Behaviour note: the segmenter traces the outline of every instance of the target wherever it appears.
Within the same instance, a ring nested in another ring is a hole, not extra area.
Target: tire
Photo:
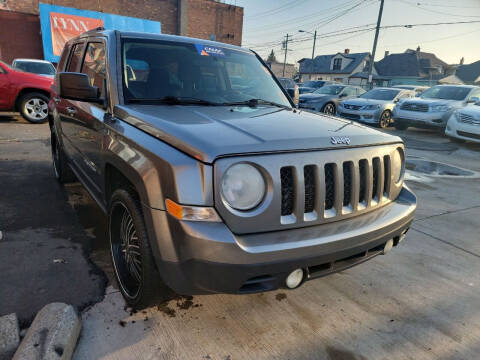
[[[108,233],[110,244],[110,250],[115,276],[121,292],[128,305],[136,309],[141,309],[161,302],[171,298],[173,293],[163,282],[155,265],[140,204],[133,191],[124,189],[116,189],[112,195],[109,208]]]
[[[76,181],[76,177],[66,160],[66,156],[63,151],[58,141],[54,130],[52,128],[51,135],[51,145],[52,163],[55,176],[58,182],[62,183],[68,183]]]
[[[384,110],[386,111],[383,111],[380,117],[378,125],[381,128],[387,128],[390,124],[392,120],[391,113],[389,110]]]
[[[408,125],[395,122],[394,125],[395,129],[400,130],[406,130],[408,127]]]
[[[19,103],[19,110],[23,118],[32,123],[38,124],[46,122],[48,118],[48,97],[40,93],[35,92],[31,92],[24,95],[20,98]]]
[[[335,104],[334,104],[330,102],[326,104],[325,104],[323,108],[322,107],[322,112],[329,115],[335,115],[336,111],[336,109]]]

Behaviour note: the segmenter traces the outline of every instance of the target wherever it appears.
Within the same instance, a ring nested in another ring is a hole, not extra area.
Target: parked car
[[[52,78],[55,76],[56,70],[54,66],[51,62],[43,60],[33,59],[15,59],[12,63],[12,68],[17,70],[36,74]]]
[[[53,79],[38,75],[16,70],[4,63],[0,61],[0,111],[19,111],[26,120],[33,123],[41,123],[47,121],[48,111],[48,103],[50,96],[50,88],[53,82]]]
[[[366,92],[355,99],[347,100],[340,103],[338,107],[337,114],[341,117],[365,123],[376,125],[386,129],[391,123],[393,110],[397,102],[401,99],[414,97],[415,95],[414,91],[410,90],[404,90],[396,88],[378,87]]]
[[[467,85],[437,85],[427,90],[418,98],[405,100],[395,108],[393,115],[396,129],[405,129],[411,126],[425,128],[436,128],[444,131],[447,122],[455,110],[477,102],[480,98],[480,87]]]
[[[289,78],[278,78],[278,79],[280,83],[290,96],[295,104],[298,105],[299,101],[299,88],[297,84],[295,83],[293,79]]]
[[[336,82],[323,80],[310,80],[312,81],[307,81],[302,84],[299,88],[299,95],[312,92],[326,85],[336,84]]]
[[[427,86],[409,85],[396,85],[391,87],[396,88],[398,88],[402,89],[411,90],[415,91],[416,96],[419,96],[426,90],[430,88]]]
[[[59,62],[53,98],[49,103],[52,114],[50,122],[53,166],[57,180],[65,182],[78,178],[108,216],[108,235],[115,274],[121,292],[129,305],[139,308],[156,302],[168,293],[168,287],[181,294],[222,293],[246,294],[282,288],[296,288],[305,281],[345,269],[387,252],[402,240],[413,219],[416,203],[415,195],[403,184],[405,164],[404,146],[401,138],[356,125],[344,120],[296,110],[289,96],[278,84],[272,72],[249,50],[228,44],[168,35],[92,30],[67,42]],[[244,90],[229,88],[229,72],[256,81],[255,86]],[[136,73],[146,69],[147,73],[141,82]],[[131,65],[132,76],[127,76],[126,66]]]
[[[348,85],[326,85],[314,91],[315,92],[300,95],[299,102],[299,107],[301,108],[333,115],[335,114],[339,101],[357,97],[366,92],[362,88]]]
[[[480,143],[480,101],[476,101],[475,106],[469,106],[459,109],[452,114],[449,119],[446,126],[445,133],[448,136],[457,140],[464,141],[466,140]]]

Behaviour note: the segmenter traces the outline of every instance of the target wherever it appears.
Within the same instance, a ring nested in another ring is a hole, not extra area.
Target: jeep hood
[[[218,157],[240,154],[311,150],[341,148],[345,145],[332,145],[331,136],[346,136],[350,138],[350,144],[346,147],[353,147],[401,142],[400,138],[383,133],[348,120],[296,110],[295,111],[268,106],[249,107],[178,105],[120,105],[115,107],[114,112],[115,116],[203,162],[211,163]]]

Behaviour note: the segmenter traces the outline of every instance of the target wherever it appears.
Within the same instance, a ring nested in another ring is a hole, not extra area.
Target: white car
[[[33,59],[15,59],[12,63],[12,68],[22,71],[36,74],[52,78],[56,75],[56,69],[54,65],[50,62],[45,60]]]
[[[466,140],[475,142],[480,143],[480,101],[473,106],[470,106],[457,110],[449,119],[445,130],[445,134],[450,137],[462,140]]]

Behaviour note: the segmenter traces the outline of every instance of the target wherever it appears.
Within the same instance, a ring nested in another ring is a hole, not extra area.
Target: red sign
[[[69,40],[89,30],[103,26],[103,20],[60,13],[50,12],[50,20],[52,39],[53,55],[60,56],[65,43]]]

